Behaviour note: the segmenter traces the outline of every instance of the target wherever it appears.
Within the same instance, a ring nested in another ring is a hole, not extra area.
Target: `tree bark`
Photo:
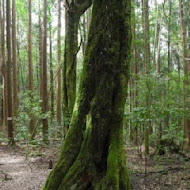
[[[43,58],[43,53],[42,49],[43,49],[42,37],[43,39],[42,35],[41,16],[41,2],[42,1],[38,0],[38,7],[39,5],[38,15],[39,31],[38,37],[39,39],[39,73],[40,77],[39,92],[41,100],[43,97],[43,81],[42,83],[43,79],[43,64],[42,66]]]
[[[13,57],[13,115],[16,116],[18,111],[18,77],[17,60],[17,50],[16,33],[16,9],[15,0],[12,0],[12,49],[13,53],[12,51]]]
[[[76,62],[76,58],[78,51],[78,30],[79,22],[80,18],[85,11],[91,6],[92,2],[91,0],[76,0],[78,1],[71,0],[70,2],[66,0],[66,24],[65,28],[66,28],[65,45],[65,49],[64,70],[64,79],[63,83],[64,87],[63,96],[64,112],[71,116],[73,109],[75,101],[76,93],[76,67],[77,63]]]
[[[47,114],[48,108],[47,85],[47,0],[44,0],[44,13],[43,24],[44,28],[43,33],[43,82],[42,80],[43,84],[43,101],[42,110],[44,115]],[[47,117],[44,117],[43,122],[43,138],[44,142],[47,142],[48,138],[48,121]]]
[[[146,80],[146,86],[147,90],[146,99],[146,106],[148,113],[147,115],[150,116],[150,99],[149,84],[147,78],[148,73],[149,75],[150,69],[150,42],[149,25],[149,9],[148,0],[142,0],[142,4],[143,10],[142,9],[143,21],[143,27],[144,45],[144,55],[143,53],[144,59],[144,72]],[[148,155],[149,153],[149,134],[151,130],[151,123],[149,122],[148,121],[145,125],[144,131],[145,145],[145,154]]]
[[[49,42],[50,46],[49,44],[50,57],[49,55],[50,59],[50,94],[51,92],[50,97],[51,103],[49,104],[51,104],[50,108],[51,114],[51,121],[54,117],[54,78],[53,63],[53,59],[52,55],[53,57],[52,46],[52,27],[50,22],[49,25],[49,32],[50,30]],[[51,14],[50,11],[49,9],[49,14]]]
[[[167,43],[168,49],[168,54],[167,52],[168,56],[168,83],[167,90],[168,92],[166,93],[169,93],[170,85],[170,80],[171,64],[171,57],[172,59],[171,54],[171,26],[172,10],[172,4],[171,0],[168,0],[169,8],[169,12],[167,21],[168,35],[168,45]],[[165,125],[168,129],[169,127],[170,121],[170,117],[168,113],[165,118]],[[167,104],[167,110],[168,108],[168,111],[170,106],[168,102]]]
[[[143,23],[143,29],[144,45],[144,73],[147,74],[150,70],[150,40],[149,23],[149,7],[148,2],[150,1],[146,0],[142,0],[142,7],[143,11],[142,9]]]
[[[133,95],[134,104],[134,108],[137,108],[138,106],[138,102],[137,98],[138,94],[137,86],[138,82],[138,58],[137,54],[136,37],[136,26],[135,11],[135,7],[133,10],[133,29],[132,27],[133,31],[133,42],[134,40],[133,47],[133,51],[134,57],[133,55],[134,65],[134,82],[133,86],[134,84],[134,90],[135,88]],[[135,126],[134,129],[134,144],[137,145],[138,145],[138,126]]]
[[[127,95],[128,74],[129,68],[131,48],[131,27],[130,23],[131,11],[131,0],[119,0],[106,1],[94,0],[92,20],[84,62],[83,70],[80,81],[79,90],[72,117],[69,130],[61,150],[60,158],[47,180],[43,190],[86,190],[90,189],[103,190],[129,190],[129,181],[126,166],[126,158],[124,153],[123,138],[123,121],[124,107]]]
[[[0,98],[0,130],[4,129],[2,128],[3,124],[3,89],[4,88],[0,89],[0,95],[1,93]],[[4,86],[3,85],[3,74],[2,70],[3,62],[2,48],[2,44],[0,44],[0,72],[1,70],[0,77],[0,85]],[[0,37],[1,39],[4,28],[2,25],[3,12],[2,3],[1,1],[0,4]]]
[[[8,136],[9,144],[14,144],[14,134],[13,123],[12,106],[12,76],[11,67],[12,63],[11,42],[11,13],[10,4],[10,0],[6,0],[6,19],[7,23],[6,27],[7,37],[6,41],[7,45],[7,110],[8,114],[6,119],[8,120]]]
[[[58,68],[57,81],[57,121],[60,125],[61,123],[61,0],[58,0],[58,23],[57,40],[57,64]]]
[[[28,73],[28,82],[29,86],[28,86],[30,98],[30,103],[32,106],[33,98],[34,89],[33,76],[33,68],[32,51],[32,17],[31,13],[32,9],[32,4],[31,0],[28,0]],[[32,140],[35,136],[35,124],[36,122],[32,112],[31,111],[30,118],[29,129]]]
[[[2,11],[1,28],[1,46],[2,62],[2,66],[3,82],[3,123],[6,127],[7,125],[7,69],[6,69],[7,67],[5,63],[5,0],[3,0],[2,3]]]
[[[180,15],[181,29],[182,44],[183,48],[183,52],[184,70],[184,76],[185,76],[183,89],[184,89],[183,101],[184,105],[184,109],[185,111],[190,108],[190,103],[188,99],[189,99],[189,92],[188,88],[190,81],[189,75],[190,69],[189,65],[190,65],[189,57],[188,53],[187,44],[187,28],[184,16],[184,2],[183,0],[179,0]],[[187,142],[186,144],[189,149],[190,147],[190,119],[185,114],[184,119],[184,130],[185,138],[187,138]]]

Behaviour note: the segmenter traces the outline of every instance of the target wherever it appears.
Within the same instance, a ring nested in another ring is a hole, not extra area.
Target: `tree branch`
[[[78,11],[81,16],[92,4],[92,0],[83,0],[77,3],[78,5]]]
[[[70,4],[68,0],[65,0],[66,3],[65,8],[70,8]]]

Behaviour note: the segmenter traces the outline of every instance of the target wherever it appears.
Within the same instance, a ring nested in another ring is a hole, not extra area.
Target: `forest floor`
[[[50,160],[54,158],[56,153],[56,152],[55,148],[50,148],[44,147],[39,149],[35,149],[35,150],[30,147],[25,148],[21,147],[11,147],[3,145],[0,145],[0,190],[40,190],[43,185],[44,185],[45,181],[46,178],[50,171],[49,166]]]
[[[183,156],[186,154],[168,154],[164,156],[152,156],[146,158],[146,165],[145,162],[145,158],[140,155],[135,147],[127,146],[126,148],[127,160],[130,174],[131,184],[131,189],[134,190],[190,190],[190,159],[189,155]],[[153,149],[151,154],[153,155]]]
[[[12,147],[0,144],[0,190],[39,190],[44,184],[46,178],[51,170],[49,167],[51,160],[55,161],[58,150],[55,146],[53,147],[43,146],[36,148],[34,146],[28,145]],[[146,168],[145,165],[145,159],[138,155],[137,148],[126,145],[127,160],[130,174],[132,190],[186,190],[190,189],[190,159],[186,158],[181,155],[177,154],[167,155],[161,157],[155,156],[148,157],[146,161]]]

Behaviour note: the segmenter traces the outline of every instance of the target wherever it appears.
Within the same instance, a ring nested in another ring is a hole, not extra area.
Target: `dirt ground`
[[[29,147],[9,147],[4,145],[0,145],[0,190],[40,190],[44,184],[46,178],[51,170],[49,167],[50,160],[54,160],[52,161],[55,162],[57,152],[57,148],[53,147],[37,147],[39,148]],[[145,159],[141,157],[138,153],[136,147],[126,146],[127,160],[130,174],[131,184],[131,189],[134,190],[190,190],[190,159],[185,157],[181,155],[170,155],[159,157],[148,157],[145,165]]]
[[[4,146],[0,145],[0,190],[40,190],[44,183],[46,178],[50,171],[49,166],[49,160],[51,159],[53,150],[45,149],[47,150],[38,150],[38,152],[34,151],[26,152],[26,149],[21,148],[17,147],[12,147]]]
[[[151,156],[146,159],[146,165],[145,162],[145,158],[141,156],[138,153],[137,148],[128,146],[127,148],[126,146],[127,160],[130,174],[131,184],[131,189],[134,190],[189,190],[190,188],[190,159],[188,153],[187,155],[186,153],[187,157],[181,154],[170,154],[163,156]]]

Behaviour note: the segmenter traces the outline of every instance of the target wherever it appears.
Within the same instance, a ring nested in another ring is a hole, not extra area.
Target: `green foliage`
[[[32,145],[37,145],[42,136],[42,119],[48,118],[48,119],[51,124],[49,128],[48,136],[50,140],[50,141],[54,139],[63,139],[64,133],[63,128],[61,123],[61,125],[55,120],[57,119],[51,119],[50,121],[51,115],[50,111],[45,114],[43,114],[41,106],[42,100],[40,100],[39,95],[34,93],[35,94],[31,94],[28,90],[24,93],[20,93],[19,98],[21,100],[20,103],[18,113],[16,118],[15,119],[16,130],[15,135],[15,139],[19,141],[24,141],[28,142]],[[29,126],[31,118],[34,118],[36,121],[36,131],[38,135],[36,140],[36,138],[32,140],[31,141],[31,136],[29,130]],[[65,122],[66,124],[70,121],[66,120]]]
[[[4,137],[3,131],[2,133],[0,130],[0,142],[8,143],[8,139]]]
[[[19,98],[21,101],[19,107],[18,114],[15,120],[16,128],[16,134],[15,139],[20,140],[29,140],[30,138],[29,128],[29,124],[31,117],[36,118],[34,119],[39,120],[50,116],[48,115],[43,115],[42,112],[41,105],[41,101],[38,95],[36,94],[32,94],[28,91],[24,92],[26,93],[21,93]]]
[[[150,143],[156,145],[158,142],[159,127],[161,122],[163,139],[168,139],[172,140],[176,143],[180,144],[184,141],[183,126],[183,117],[190,115],[189,110],[184,111],[183,104],[183,97],[181,92],[183,91],[183,81],[176,72],[172,72],[169,77],[165,77],[154,73],[149,75],[145,77],[141,75],[138,76],[138,81],[136,86],[132,86],[130,90],[132,95],[137,91],[137,96],[133,99],[128,99],[127,103],[131,108],[127,107],[125,112],[128,124],[130,122],[130,128],[133,129],[137,127],[139,131],[142,131],[144,127],[149,127],[148,123],[150,122],[153,129],[153,133],[151,134]],[[167,118],[169,122],[167,127]],[[147,103],[147,96],[148,98],[148,106]],[[136,102],[137,106],[134,106]]]

